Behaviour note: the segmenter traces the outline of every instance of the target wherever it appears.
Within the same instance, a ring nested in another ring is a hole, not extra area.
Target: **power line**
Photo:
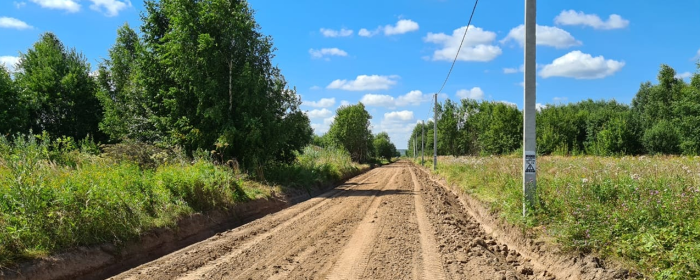
[[[476,8],[478,3],[478,0],[476,0],[472,11],[469,20],[459,47],[456,54],[452,64],[444,82],[443,83],[440,89],[436,94],[439,94],[443,90],[445,85],[448,80],[451,73],[458,57],[460,51],[466,36],[468,30],[470,25]]]

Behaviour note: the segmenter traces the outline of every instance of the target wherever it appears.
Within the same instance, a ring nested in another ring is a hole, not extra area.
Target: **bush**
[[[650,129],[646,130],[643,136],[643,144],[649,153],[654,154],[678,154],[680,141],[678,134],[673,125],[669,121],[664,120],[660,121]]]

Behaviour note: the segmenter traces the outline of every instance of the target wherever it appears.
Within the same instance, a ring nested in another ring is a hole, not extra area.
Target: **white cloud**
[[[373,36],[378,34],[380,30],[378,29],[371,31],[367,29],[363,28],[359,30],[358,35],[364,37],[373,37]]]
[[[418,90],[414,90],[402,96],[399,96],[396,103],[397,106],[416,105],[420,105],[420,103],[425,102],[430,100],[430,95],[428,94],[424,94],[420,91]]]
[[[458,91],[457,90],[456,96],[457,96],[462,99],[469,99],[480,100],[484,98],[484,93],[480,87],[475,87],[470,90],[466,89],[462,89]]]
[[[315,134],[320,135],[325,134],[329,129],[336,116],[334,114],[333,116],[326,118],[325,117],[321,123],[311,123],[311,126],[314,131]]]
[[[44,8],[64,10],[68,12],[74,13],[79,11],[81,6],[77,2],[73,0],[30,0],[30,1],[39,5]]]
[[[347,52],[337,48],[323,48],[319,50],[311,49],[309,49],[309,52],[313,58],[321,58],[329,56],[342,56],[344,57],[348,55]]]
[[[325,108],[321,109],[317,109],[311,110],[307,112],[307,116],[311,119],[314,119],[327,118],[333,115],[333,112]]]
[[[338,79],[331,82],[326,88],[329,89],[338,89],[350,91],[380,90],[386,90],[397,83],[399,76],[393,75],[389,76],[373,75],[360,75],[354,80],[342,80]]]
[[[568,98],[566,97],[554,97],[553,100],[555,102],[564,102],[568,100]]]
[[[346,100],[343,100],[340,102],[340,106],[346,106],[350,105],[350,102]]]
[[[411,105],[419,105],[423,102],[426,102],[430,100],[430,95],[424,94],[418,90],[414,90],[404,95],[394,98],[393,96],[387,95],[368,94],[364,95],[360,101],[367,106],[384,107],[393,108],[397,107],[401,107]]]
[[[689,72],[685,72],[683,73],[679,73],[675,75],[675,78],[680,79],[684,79],[692,77],[693,73]]]
[[[414,114],[412,111],[404,110],[402,111],[397,111],[386,113],[384,115],[384,119],[390,121],[400,121],[404,122],[411,121],[414,119]]]
[[[0,28],[11,28],[21,30],[26,29],[30,29],[33,27],[18,19],[9,17],[0,17]]]
[[[418,31],[419,27],[418,23],[409,19],[401,19],[394,25],[390,25],[380,26],[373,30],[363,28],[358,31],[358,35],[364,37],[372,37],[380,33],[384,33],[384,35],[388,36],[408,33],[409,32]]]
[[[335,98],[323,98],[318,101],[309,101],[303,102],[303,106],[304,105],[312,107],[323,108],[332,107],[335,103]]]
[[[547,108],[547,105],[545,105],[541,103],[536,103],[536,111],[541,111],[543,109]]]
[[[554,60],[551,64],[545,65],[539,73],[540,76],[544,78],[559,76],[580,79],[597,79],[612,75],[623,68],[626,62],[622,62],[613,60],[605,60],[604,56],[593,57],[589,54],[582,53],[581,51],[572,51],[565,55]]]
[[[550,46],[561,49],[583,44],[579,41],[578,41],[568,32],[559,28],[555,27],[536,25],[536,44],[539,45]],[[525,28],[522,24],[510,30],[509,34],[502,40],[499,42],[505,43],[511,40],[517,41],[522,46],[524,45],[525,33]]]
[[[616,14],[610,15],[607,21],[603,21],[598,15],[592,14],[586,14],[582,12],[577,12],[573,10],[564,10],[554,20],[556,24],[563,25],[581,25],[593,27],[595,29],[615,29],[624,28],[629,25],[629,20],[624,19],[620,16]]]
[[[519,70],[515,68],[503,68],[503,72],[506,74],[510,74],[519,72]]]
[[[25,6],[26,6],[26,2],[23,1],[19,2],[15,2],[17,1],[13,2],[16,8],[19,9]]]
[[[360,101],[361,102],[367,106],[390,107],[396,107],[396,102],[395,98],[389,95],[365,94]]]
[[[320,30],[321,34],[325,37],[347,37],[352,35],[353,34],[353,30],[351,30],[343,28],[339,30],[328,29],[326,28],[321,28]]]
[[[485,62],[490,61],[502,54],[501,48],[492,44],[496,37],[496,33],[489,31],[485,31],[481,28],[473,26],[470,26],[461,50],[457,59],[461,61],[476,61]],[[443,33],[428,33],[424,40],[426,42],[438,44],[441,48],[433,52],[432,60],[437,61],[437,60],[452,61],[455,57],[460,45],[462,38],[467,27],[463,26],[453,31],[452,35],[448,35]]]
[[[418,30],[419,28],[419,24],[409,19],[402,19],[397,22],[395,26],[390,25],[386,25],[384,28],[384,34],[387,35],[405,34],[406,33]]]
[[[10,72],[14,72],[16,64],[19,62],[19,57],[9,56],[0,56],[0,64],[4,65],[7,69]]]
[[[312,90],[318,90],[322,88],[320,87],[315,85],[310,88]]]
[[[90,5],[90,9],[100,12],[104,14],[109,17],[117,16],[121,10],[125,9],[132,6],[130,0],[121,1],[117,0],[89,0],[94,4]]]

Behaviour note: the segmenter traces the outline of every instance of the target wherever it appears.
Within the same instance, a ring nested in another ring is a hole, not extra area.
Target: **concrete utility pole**
[[[421,165],[425,166],[424,165],[425,161],[424,160],[424,156],[425,140],[424,142],[425,135],[424,130],[425,124],[423,120],[421,125],[422,131],[422,136],[421,138],[422,142],[421,159]]]
[[[434,97],[435,106],[434,109],[434,149],[433,166],[433,170],[436,170],[437,166],[437,105],[437,94],[435,94]]]
[[[525,0],[525,33],[524,56],[524,102],[523,119],[524,123],[523,128],[523,193],[524,197],[523,204],[523,216],[527,216],[527,211],[528,205],[534,206],[536,198],[536,92],[536,0]]]

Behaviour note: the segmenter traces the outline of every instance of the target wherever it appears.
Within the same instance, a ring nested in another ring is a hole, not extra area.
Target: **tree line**
[[[587,100],[567,104],[549,105],[537,111],[537,152],[544,155],[599,155],[603,156],[622,155],[657,154],[700,155],[700,74],[694,74],[689,84],[676,75],[675,70],[666,65],[662,65],[657,78],[658,84],[642,83],[630,105],[611,100]],[[522,149],[522,112],[515,106],[499,102],[464,99],[456,102],[448,100],[438,105],[438,155],[491,155],[517,153]],[[415,140],[417,149],[416,154],[420,156],[422,131],[425,131],[425,154],[433,154],[433,121],[424,124],[418,124],[414,129],[408,142],[408,156],[413,156]]]
[[[261,33],[252,10],[245,1],[223,0],[201,1],[145,0],[141,18],[140,35],[126,23],[118,29],[116,41],[93,73],[83,53],[66,47],[54,33],[43,33],[28,51],[21,53],[13,74],[0,65],[0,134],[8,136],[31,133],[47,133],[53,137],[71,137],[76,140],[85,138],[104,143],[131,141],[154,144],[166,147],[180,146],[189,151],[218,149],[222,158],[234,158],[247,170],[270,162],[291,163],[299,152],[314,139],[308,116],[300,109],[301,101],[295,89],[289,87],[279,68],[272,64],[275,49],[271,37]],[[333,143],[350,151],[354,160],[365,161],[376,155],[389,157],[396,150],[386,133],[358,141],[353,133],[369,126],[370,115],[363,109],[357,112],[355,105],[340,109],[333,130]],[[358,117],[367,123],[349,121]]]
[[[370,128],[370,120],[372,117],[366,110],[364,105],[360,101],[358,104],[341,106],[337,109],[335,119],[331,124],[328,132],[321,136],[314,136],[313,143],[318,146],[327,147],[332,146],[341,147],[349,151],[352,159],[361,162],[366,162],[376,158],[383,158],[390,162],[393,157],[399,157],[400,154],[386,132],[381,132],[375,135],[372,132]]]

